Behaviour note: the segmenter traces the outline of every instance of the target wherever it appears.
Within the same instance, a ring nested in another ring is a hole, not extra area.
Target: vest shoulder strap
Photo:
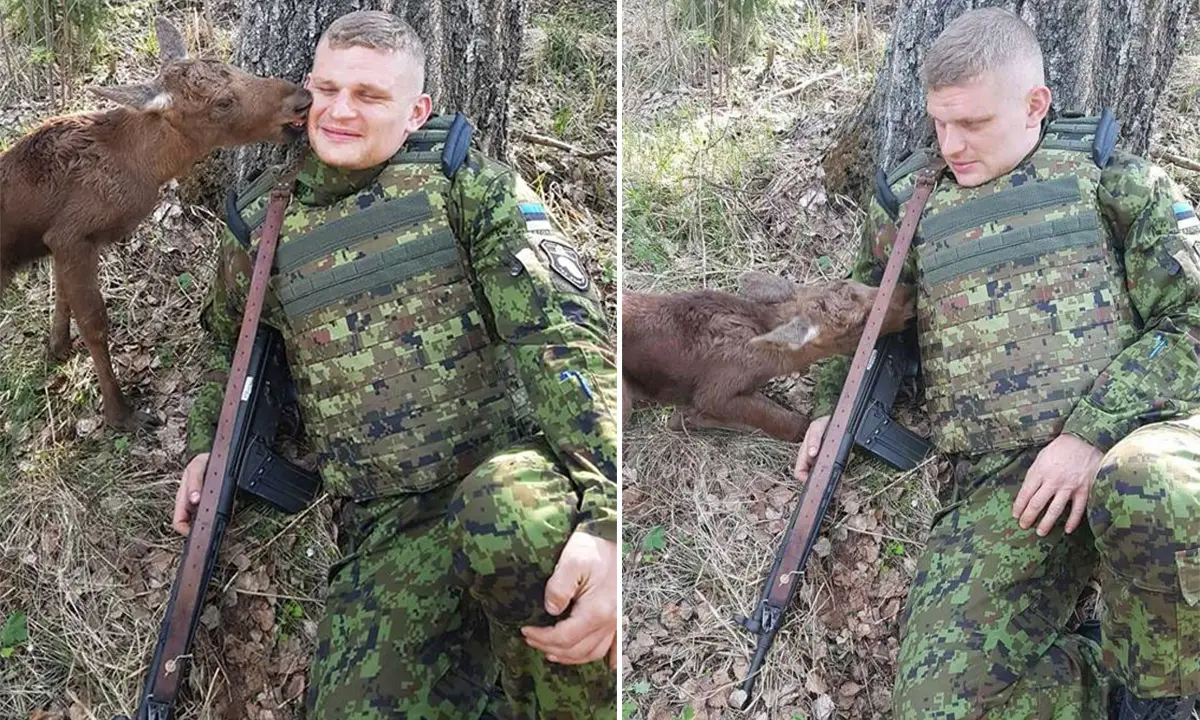
[[[262,222],[263,212],[256,213],[257,221],[248,223],[242,214],[246,208],[269,193],[275,182],[281,169],[277,166],[270,166],[253,177],[241,192],[232,187],[227,192],[225,205],[226,225],[245,248],[251,249],[251,234],[256,226]]]
[[[1119,125],[1110,109],[1104,108],[1098,116],[1085,116],[1078,112],[1065,112],[1049,123],[1042,144],[1042,148],[1089,153],[1096,166],[1103,169],[1110,163],[1119,131]]]
[[[462,112],[451,116],[436,116],[427,121],[423,127],[410,135],[401,149],[391,160],[391,164],[438,164],[446,177],[451,180],[466,162],[473,134],[473,128]]]
[[[900,160],[896,166],[889,172],[879,167],[875,177],[875,199],[893,221],[898,220],[900,207],[912,192],[902,192],[903,197],[898,196],[893,189],[897,184],[929,165],[938,154],[935,148],[924,148],[911,152]]]

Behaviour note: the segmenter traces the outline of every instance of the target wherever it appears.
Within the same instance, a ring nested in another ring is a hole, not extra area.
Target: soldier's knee
[[[535,449],[527,449],[498,455],[481,464],[460,483],[447,510],[447,519],[459,538],[462,550],[477,572],[494,572],[498,563],[507,562],[543,564],[546,555],[555,555],[570,534],[572,500],[560,488],[567,483],[554,471],[552,462]]]
[[[1182,429],[1164,424],[1143,427],[1120,441],[1104,456],[1088,501],[1088,517],[1098,550],[1118,573],[1126,571],[1136,576],[1157,570],[1170,574],[1176,563],[1175,552],[1183,547],[1183,538],[1195,538],[1200,530],[1200,507],[1197,502],[1198,481],[1194,459],[1190,460],[1179,448],[1185,448],[1189,438],[1178,437]]]

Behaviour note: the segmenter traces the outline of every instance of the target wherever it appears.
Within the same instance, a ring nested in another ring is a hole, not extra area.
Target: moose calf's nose
[[[307,110],[312,104],[312,95],[308,90],[301,88],[293,97],[293,104],[296,112]]]

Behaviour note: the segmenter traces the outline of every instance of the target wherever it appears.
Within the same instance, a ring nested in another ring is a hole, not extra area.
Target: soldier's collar
[[[306,205],[322,206],[331,204],[365,188],[377,179],[387,162],[364,169],[352,170],[334,167],[321,160],[314,151],[310,150],[297,176],[296,198]]]

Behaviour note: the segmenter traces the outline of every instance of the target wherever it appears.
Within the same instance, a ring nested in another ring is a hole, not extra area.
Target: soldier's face
[[[313,94],[313,104],[308,113],[307,128],[310,144],[319,157],[329,165],[349,169],[362,169],[383,163],[399,149],[409,134],[423,125],[431,113],[431,98],[422,92],[423,69],[415,67],[415,61],[406,55],[362,47],[332,48],[323,40],[318,46],[312,70],[304,85]]]
[[[1023,86],[1017,76],[1004,77],[988,72],[963,85],[940,88],[927,93],[927,110],[934,123],[939,147],[958,183],[966,187],[978,186],[1010,172],[1035,146],[1040,136],[1041,122],[1049,109],[1050,91],[1044,86]]]

